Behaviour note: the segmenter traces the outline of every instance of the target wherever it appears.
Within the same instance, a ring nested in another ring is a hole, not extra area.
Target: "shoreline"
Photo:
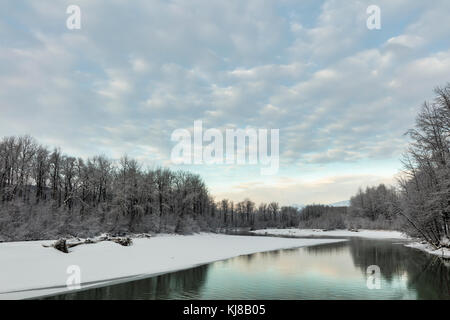
[[[317,236],[318,237],[357,237],[369,239],[389,239],[406,240],[411,239],[405,235],[401,232],[397,231],[385,230],[375,230],[361,229],[356,232],[342,229],[343,230],[335,230],[325,231],[321,229],[301,229],[292,228],[288,229],[263,229],[251,231],[250,232],[256,235],[279,236],[311,237]]]
[[[432,250],[426,244],[420,243],[396,231],[370,230],[360,230],[356,232],[345,230],[324,231],[319,229],[265,229],[252,231],[253,236],[231,235],[207,233],[202,233],[189,236],[162,234],[149,238],[133,238],[133,245],[126,248],[111,242],[102,242],[73,247],[67,255],[53,248],[45,248],[41,245],[48,245],[54,241],[28,241],[0,243],[0,263],[4,271],[0,276],[0,299],[31,299],[67,293],[147,278],[192,268],[244,255],[327,244],[345,241],[352,237],[379,240],[404,240],[404,246],[447,259],[450,258],[450,250]],[[79,265],[81,270],[81,287],[74,289],[66,286],[68,275],[66,270],[69,265]]]
[[[3,271],[0,275],[0,299],[28,299],[75,291],[65,285],[71,274],[66,272],[71,265],[79,266],[81,278],[81,287],[75,290],[80,290],[143,278],[182,270],[243,255],[286,249],[290,249],[346,241],[346,239],[292,239],[276,237],[223,235],[204,233],[189,236],[173,235],[165,235],[149,238],[141,238],[133,239],[133,246],[124,247],[112,242],[103,242],[75,247],[68,253],[63,253],[53,248],[45,248],[41,245],[50,243],[53,241],[13,242],[0,244],[0,263]]]
[[[416,241],[418,242],[412,242],[408,244],[405,244],[405,246],[411,248],[416,249],[429,254],[440,257],[444,259],[450,259],[450,249],[448,248],[444,248],[438,249],[436,250],[430,247],[429,244],[423,243]]]
[[[446,259],[450,259],[450,249],[444,248],[436,250],[432,248],[427,244],[420,241],[420,240],[411,238],[399,231],[383,230],[372,230],[362,229],[357,232],[346,230],[336,230],[324,231],[321,229],[261,229],[259,230],[249,231],[255,235],[278,236],[305,237],[315,237],[313,236],[322,237],[356,237],[368,239],[376,239],[381,240],[385,239],[389,240],[404,240],[409,242],[402,245],[407,247],[419,250],[426,253]]]

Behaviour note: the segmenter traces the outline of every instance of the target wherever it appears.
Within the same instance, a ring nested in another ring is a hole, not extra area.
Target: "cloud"
[[[265,184],[261,182],[250,182],[238,184],[231,187],[229,191],[217,193],[217,199],[226,198],[236,202],[242,201],[246,198],[250,198],[257,203],[264,203],[271,202],[274,198],[283,205],[296,204],[331,203],[349,199],[351,195],[355,194],[359,186],[364,187],[377,185],[381,183],[390,184],[394,183],[394,178],[387,176],[385,177],[373,175],[344,175],[340,176],[331,176],[312,180],[281,178],[274,182]]]
[[[200,119],[208,128],[279,128],[282,167],[298,178],[297,167],[306,164],[321,168],[350,163],[358,164],[386,159],[397,160],[406,143],[403,133],[412,126],[418,106],[432,94],[433,87],[448,82],[450,73],[449,20],[449,1],[440,0],[433,3],[379,0],[382,17],[382,30],[369,32],[366,27],[366,9],[371,1],[268,1],[263,4],[259,1],[143,1],[78,1],[82,11],[82,30],[68,30],[65,26],[67,0],[57,4],[49,0],[37,2],[0,4],[0,109],[0,136],[30,133],[47,145],[59,145],[68,152],[81,156],[91,156],[101,152],[116,158],[124,153],[132,154],[148,164],[168,164],[172,143],[169,136],[176,128],[192,128],[194,120]],[[209,182],[219,183],[212,172],[205,168],[199,168]],[[242,178],[242,174],[230,174],[228,186]],[[230,172],[221,170],[216,174],[225,176]]]
[[[422,37],[418,36],[406,35],[401,35],[399,36],[394,37],[390,38],[387,42],[387,45],[394,46],[396,45],[405,47],[410,48],[415,48],[420,46],[424,44],[426,42],[425,41]]]

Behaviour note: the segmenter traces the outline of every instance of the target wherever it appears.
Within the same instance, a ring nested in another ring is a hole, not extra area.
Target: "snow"
[[[448,248],[437,249],[432,248],[429,244],[417,242],[413,242],[413,243],[406,244],[405,246],[412,248],[418,249],[426,252],[430,254],[440,256],[444,258],[449,259],[450,257],[450,249]]]
[[[358,237],[370,239],[387,239],[410,240],[418,240],[409,238],[408,236],[398,231],[378,230],[359,230],[359,232],[354,232],[346,230],[340,230],[324,231],[320,229],[266,229],[253,231],[253,233],[262,235],[283,236],[308,237],[318,236],[322,237],[326,236],[333,237]],[[414,242],[402,243],[407,247],[418,249],[433,255],[441,256],[447,259],[450,258],[450,249],[444,248],[436,250],[428,244],[415,241]]]
[[[324,231],[320,229],[266,229],[262,230],[251,231],[254,233],[262,235],[287,236],[304,237],[317,236],[324,237],[322,236],[339,237],[357,237],[375,239],[408,239],[407,236],[402,233],[397,231],[375,230],[359,230],[359,232],[354,232],[347,230],[340,230]]]
[[[133,280],[138,278],[185,269],[204,264],[237,256],[259,252],[308,246],[344,241],[343,239],[301,239],[266,237],[255,237],[211,234],[198,234],[190,236],[168,235],[149,238],[133,239],[133,246],[125,247],[112,242],[103,242],[78,246],[71,249],[70,253],[66,254],[51,248],[43,248],[43,244],[49,245],[54,241],[41,241],[0,243],[0,299],[17,299],[34,297],[68,291],[66,284],[68,277],[68,267],[74,265],[80,267],[82,287],[105,285],[105,281],[112,283]]]
[[[350,200],[343,200],[345,201],[334,202],[336,203],[329,204],[329,206],[336,207],[345,207],[343,206],[347,207],[350,206]]]

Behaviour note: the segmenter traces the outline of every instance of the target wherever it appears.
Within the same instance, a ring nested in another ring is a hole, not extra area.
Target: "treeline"
[[[0,241],[54,238],[60,236],[93,236],[103,232],[116,233],[127,233],[138,232],[159,233],[163,232],[188,233],[200,231],[217,231],[222,229],[243,227],[252,228],[279,227],[292,227],[298,224],[298,210],[290,207],[281,207],[276,203],[262,204],[257,207],[254,202],[247,200],[237,203],[226,200],[217,202],[212,198],[200,176],[185,171],[173,171],[163,168],[145,169],[136,161],[125,156],[118,161],[113,161],[103,156],[85,159],[64,155],[59,148],[51,150],[35,141],[31,136],[5,137],[0,142]]]
[[[402,161],[404,169],[402,177],[398,179],[398,189],[388,188],[382,185],[375,188],[368,188],[365,192],[361,191],[351,199],[350,213],[376,225],[391,225],[404,230],[412,236],[421,238],[436,248],[445,247],[450,247],[450,232],[449,228],[450,218],[450,83],[446,87],[434,89],[436,96],[433,101],[424,103],[416,119],[415,128],[406,132],[412,141],[404,155]]]
[[[376,187],[369,187],[364,191],[360,190],[357,195],[351,198],[350,207],[335,207],[317,204],[318,205],[309,205],[302,209],[299,216],[299,228],[308,229],[319,229],[330,230],[341,229],[356,230],[361,229],[384,230],[399,230],[403,227],[404,219],[400,216],[394,213],[390,205],[379,205],[385,203],[383,199],[388,199],[392,194],[392,190],[383,185]]]
[[[291,207],[281,207],[275,202],[257,205],[249,199],[237,203],[227,200],[215,201],[200,176],[185,171],[173,171],[165,168],[145,169],[136,161],[125,156],[117,162],[102,156],[85,159],[65,155],[58,149],[49,150],[28,136],[3,138],[0,142],[0,241],[42,239],[47,239],[70,235],[84,237],[97,235],[102,232],[117,233],[147,232],[151,233],[172,232],[185,234],[200,231],[218,231],[243,227],[252,229],[297,227],[306,228],[338,229],[345,228],[391,229],[402,230],[413,236],[421,237],[436,248],[450,245],[450,84],[443,88],[435,89],[436,97],[431,103],[425,102],[416,120],[416,126],[406,134],[413,140],[403,158],[404,176],[399,180],[398,189],[382,185],[361,190],[351,199],[349,208],[335,208],[319,205],[308,206],[301,210]]]
[[[355,229],[361,228],[370,229],[398,230],[402,229],[405,222],[403,218],[398,215],[400,196],[397,190],[393,187],[388,187],[381,183],[379,186],[373,187],[367,187],[364,191],[360,188],[357,194],[350,199],[349,215],[348,220],[348,227]]]
[[[347,228],[349,224],[348,221],[347,207],[334,207],[323,205],[309,205],[303,208],[300,213],[299,220],[299,228],[312,229],[323,229],[328,230],[339,229],[343,229]]]
[[[411,236],[421,238],[436,248],[450,247],[450,109],[450,83],[446,87],[434,89],[436,96],[433,101],[424,103],[416,119],[416,124],[414,129],[408,131],[407,135],[411,138],[411,143],[402,160],[404,169],[396,187],[388,187],[382,184],[375,187],[368,187],[364,190],[360,189],[357,194],[350,199],[350,205],[347,212],[337,212],[332,208],[318,205],[306,207],[300,216],[300,227],[331,229],[341,228],[356,229],[362,228],[371,229],[385,229],[402,230]]]
[[[416,120],[415,128],[407,132],[412,141],[403,159],[405,177],[398,180],[402,197],[399,213],[406,218],[409,223],[409,232],[421,237],[436,248],[443,246],[450,246],[449,240],[450,236],[450,118],[450,83],[446,87],[434,89],[436,96],[433,101],[424,103]]]

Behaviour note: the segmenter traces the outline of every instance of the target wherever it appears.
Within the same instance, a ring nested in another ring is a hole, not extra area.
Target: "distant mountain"
[[[350,200],[345,200],[343,201],[337,202],[330,204],[329,205],[329,206],[336,207],[342,207],[347,206],[347,208],[350,204]]]
[[[336,203],[327,204],[327,206],[336,207],[342,207],[349,206],[350,204],[350,200],[344,200],[346,201],[334,202]],[[298,209],[299,211],[308,205],[302,204],[291,204],[290,206]],[[313,205],[312,203],[311,205]]]

